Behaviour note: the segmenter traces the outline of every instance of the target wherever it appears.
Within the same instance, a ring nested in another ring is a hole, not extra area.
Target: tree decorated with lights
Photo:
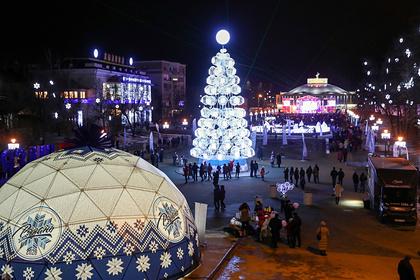
[[[363,62],[365,78],[364,84],[363,96],[360,96],[360,107],[365,108],[369,107],[387,117],[394,133],[405,133],[416,123],[416,104],[419,104],[420,76],[420,28],[413,32],[397,39],[382,64],[378,66],[367,60]]]
[[[223,46],[220,50],[211,60],[212,65],[209,69],[209,75],[207,79],[207,84],[204,89],[205,94],[200,101],[204,105],[200,112],[202,117],[198,120],[198,127],[195,131],[196,138],[193,141],[193,147],[189,153],[194,157],[206,160],[215,160],[220,161],[241,159],[252,157],[255,153],[252,147],[252,142],[249,138],[250,132],[247,128],[248,122],[245,120],[246,112],[243,108],[237,107],[244,103],[244,98],[240,96],[241,90],[239,85],[240,79],[236,74],[236,70],[234,66],[235,62],[224,47],[231,37],[226,30],[220,30],[216,36],[217,42]]]

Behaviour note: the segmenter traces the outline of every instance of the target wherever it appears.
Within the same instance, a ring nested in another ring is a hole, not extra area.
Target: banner
[[[150,150],[151,154],[154,150],[154,145],[153,132],[150,132],[149,140]]]
[[[207,204],[195,202],[195,222],[197,229],[198,234],[200,243],[204,243],[205,241],[206,224],[207,214]]]
[[[255,131],[254,130],[251,134],[251,138],[252,144],[253,149],[255,150],[256,146],[256,136],[257,136]]]
[[[307,149],[304,136],[304,133],[302,133],[302,141],[303,145],[302,154],[302,160],[304,160],[307,156]]]
[[[196,118],[194,118],[192,124],[192,137],[195,137],[195,132],[197,128],[197,123]]]
[[[282,128],[282,143],[283,145],[287,145],[288,143],[287,144],[286,129],[286,125],[283,125]]]
[[[266,125],[264,125],[263,130],[263,144],[264,146],[268,144],[268,130]]]

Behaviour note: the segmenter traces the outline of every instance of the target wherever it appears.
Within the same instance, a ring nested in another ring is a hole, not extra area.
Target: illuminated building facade
[[[355,106],[354,102],[355,96],[354,92],[347,91],[337,86],[329,84],[327,78],[319,78],[317,73],[316,78],[311,78],[307,79],[307,84],[295,88],[288,92],[284,92],[278,95],[276,99],[277,106],[283,113],[330,113],[334,112],[338,109],[349,109]]]
[[[125,59],[105,52],[100,60],[100,54],[95,50],[93,58],[68,58],[51,70],[33,70],[34,92],[36,98],[45,102],[57,100],[58,107],[52,108],[51,114],[56,119],[62,116],[73,120],[80,125],[85,121],[101,117],[103,126],[117,116],[123,124],[141,125],[152,121],[152,83],[150,78],[142,71],[132,66],[132,59]],[[124,64],[126,60],[130,65]]]

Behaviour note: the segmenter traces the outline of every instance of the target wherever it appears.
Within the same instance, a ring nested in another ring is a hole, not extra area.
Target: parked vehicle
[[[378,217],[381,222],[389,222],[417,224],[417,205],[416,201],[417,195],[418,173],[417,169],[408,161],[402,158],[391,158],[369,157],[368,162],[368,189],[371,199],[371,207],[377,211]]]

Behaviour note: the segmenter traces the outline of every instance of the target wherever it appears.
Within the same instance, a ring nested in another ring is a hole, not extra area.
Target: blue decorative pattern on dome
[[[153,221],[147,222],[141,232],[133,225],[125,223],[114,233],[110,233],[107,229],[96,225],[93,229],[81,224],[74,232],[67,228],[63,233],[56,247],[44,260],[34,261],[27,261],[23,260],[15,254],[11,239],[12,233],[8,226],[0,234],[0,250],[4,253],[0,260],[0,266],[9,265],[13,279],[139,279],[176,279],[192,270],[199,264],[200,256],[197,232],[188,213],[186,213],[187,232],[183,239],[175,243],[170,242],[161,235]],[[81,232],[87,236],[81,238]]]

